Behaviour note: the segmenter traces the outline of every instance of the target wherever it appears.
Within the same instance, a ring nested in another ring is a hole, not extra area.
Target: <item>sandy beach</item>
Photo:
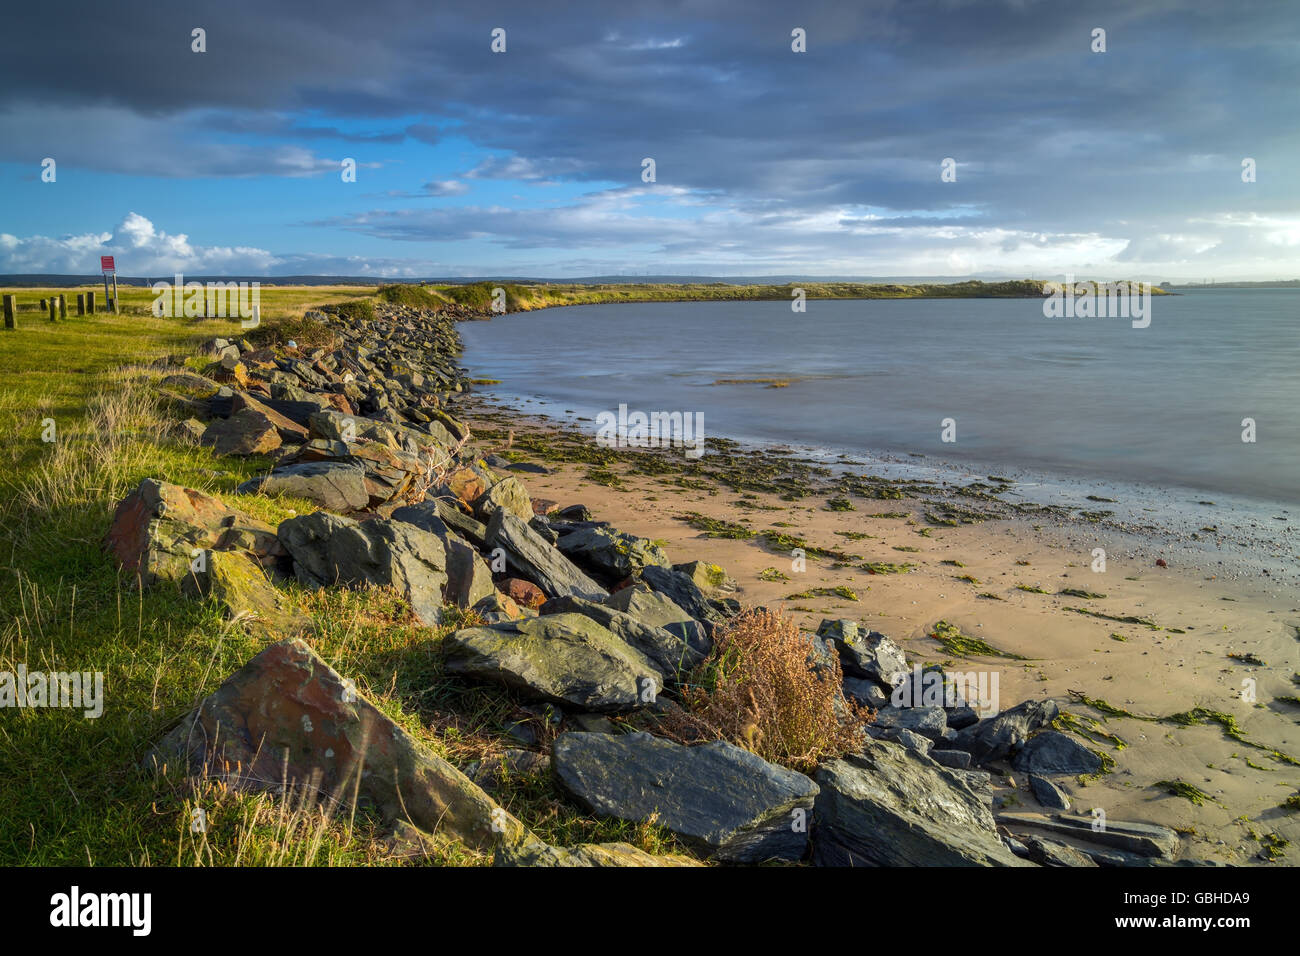
[[[1261,862],[1261,850],[1280,862],[1300,863],[1300,816],[1282,804],[1300,789],[1300,706],[1281,698],[1295,697],[1300,615],[1294,593],[1267,574],[1228,569],[1169,529],[1134,530],[1061,510],[1004,507],[1012,485],[998,482],[932,494],[903,483],[856,483],[861,494],[841,494],[836,467],[804,470],[787,492],[769,477],[792,457],[777,449],[730,449],[708,454],[690,464],[679,450],[595,449],[591,432],[472,397],[458,406],[487,449],[517,461],[542,464],[549,473],[518,473],[532,497],[564,506],[579,503],[625,532],[661,541],[674,561],[704,560],[720,565],[735,585],[735,598],[746,606],[782,607],[810,632],[825,618],[852,618],[901,642],[913,662],[943,664],[946,670],[996,672],[1002,710],[1026,699],[1055,699],[1114,761],[1112,772],[1068,785],[1077,813],[1100,807],[1109,818],[1169,825],[1184,836],[1182,857],[1238,864]],[[1000,811],[1039,810],[1022,773],[993,778]],[[940,620],[1012,657],[953,654],[933,636]],[[801,540],[807,552],[801,572],[787,540],[746,535],[767,530]],[[1162,781],[1187,784],[1204,794],[1193,798],[1168,792]],[[750,467],[768,491],[740,488]],[[1093,571],[1095,548],[1106,549],[1105,571]],[[1200,715],[1178,721],[1137,719],[1186,715],[1198,707]]]

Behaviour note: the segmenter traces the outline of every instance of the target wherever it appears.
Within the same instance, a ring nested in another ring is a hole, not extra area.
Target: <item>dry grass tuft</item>
[[[660,730],[684,743],[723,738],[769,761],[807,772],[823,760],[835,758],[860,746],[864,735],[863,726],[873,714],[842,695],[842,672],[836,656],[813,666],[812,647],[793,620],[775,611],[750,610],[716,633],[713,655],[693,672],[682,694],[682,709],[673,709],[664,719]]]

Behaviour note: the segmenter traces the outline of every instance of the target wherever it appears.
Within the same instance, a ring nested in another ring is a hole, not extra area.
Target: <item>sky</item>
[[[565,277],[619,274],[1087,277],[1218,281],[1300,277],[1300,9],[1294,1],[1192,0],[917,0],[837,2],[434,2],[415,0],[96,2],[9,5],[0,68],[0,273],[94,274],[106,253],[124,276],[188,274]]]

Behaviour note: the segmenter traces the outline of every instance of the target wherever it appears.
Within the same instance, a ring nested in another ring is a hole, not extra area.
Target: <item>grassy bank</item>
[[[261,795],[237,794],[212,785],[196,791],[174,771],[159,778],[142,767],[153,742],[271,640],[232,626],[212,605],[183,598],[167,586],[138,591],[101,546],[116,503],[146,477],[157,477],[217,495],[229,504],[272,523],[315,508],[305,502],[237,494],[239,482],[269,469],[269,460],[220,457],[173,432],[179,414],[151,386],[165,372],[151,364],[168,356],[199,368],[202,342],[242,333],[237,320],[158,319],[148,314],[147,290],[124,292],[124,313],[48,322],[31,309],[20,310],[18,330],[0,333],[0,433],[5,436],[0,458],[0,671],[98,671],[104,674],[103,715],[87,719],[80,710],[4,708],[0,719],[0,865],[87,865],[378,864],[393,862],[377,821],[364,815],[336,817]],[[509,721],[529,718],[509,693],[443,678],[439,643],[457,619],[438,629],[419,627],[404,604],[383,590],[306,592],[290,586],[288,599],[315,622],[312,646],[336,669],[354,679],[360,691],[434,752],[460,767],[496,756],[510,743],[501,730]],[[558,800],[549,784],[525,775],[508,779],[497,799],[543,839],[558,844],[623,840],[655,853],[674,848],[657,828],[595,819]],[[302,309],[347,296],[352,290],[278,289],[262,292],[264,325],[257,333],[269,339],[318,335],[324,331],[301,320]],[[483,863],[484,859],[452,845],[434,851],[432,862]],[[207,833],[190,832],[196,806],[208,814]],[[21,290],[20,302],[38,299],[43,290]]]

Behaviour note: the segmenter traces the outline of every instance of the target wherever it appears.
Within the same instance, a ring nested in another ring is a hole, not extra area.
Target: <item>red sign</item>
[[[101,270],[106,273],[115,272],[114,256],[101,256]]]

